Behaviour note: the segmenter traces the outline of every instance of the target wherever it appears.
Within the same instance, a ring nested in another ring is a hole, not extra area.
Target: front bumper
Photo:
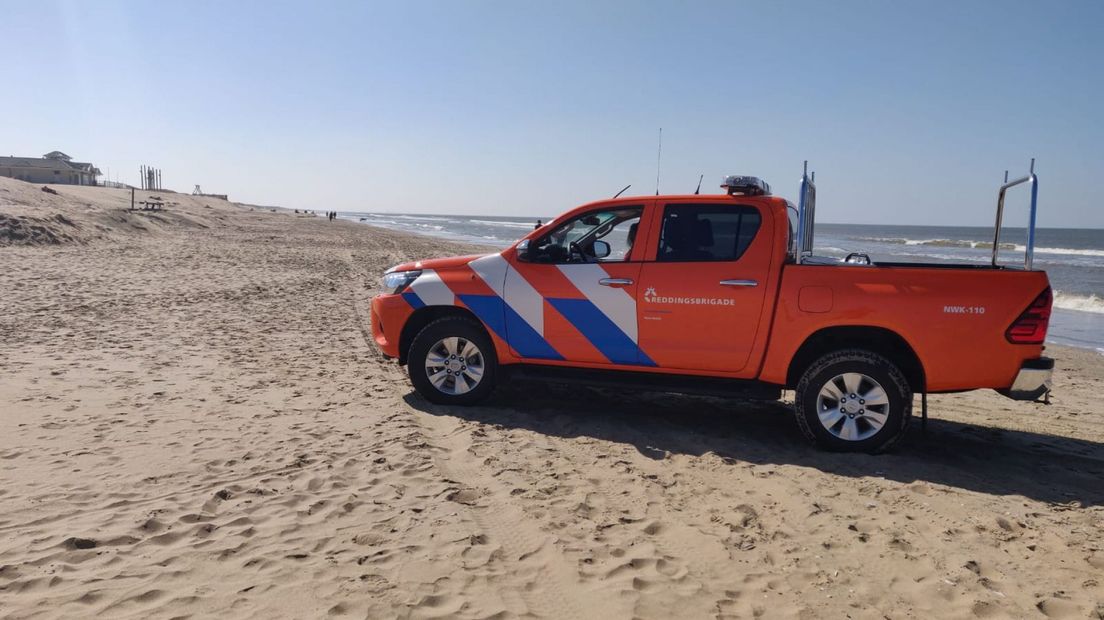
[[[1041,357],[1024,361],[1011,387],[1003,390],[998,391],[1011,399],[1032,401],[1036,400],[1051,390],[1054,362],[1053,358]]]
[[[372,299],[371,308],[371,322],[373,338],[381,351],[385,356],[393,358],[400,357],[400,341],[402,329],[413,310],[410,304],[400,295],[379,295]]]

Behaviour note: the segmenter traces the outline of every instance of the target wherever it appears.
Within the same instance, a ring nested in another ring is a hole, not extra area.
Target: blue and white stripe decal
[[[637,344],[593,303],[586,299],[551,299],[547,301],[559,312],[592,344],[612,363],[618,364],[656,366],[654,362],[639,348]]]
[[[493,254],[473,260],[469,263],[469,267],[492,289],[497,296],[502,297],[507,273],[509,266],[505,259],[499,254]]]
[[[421,308],[426,305],[419,297],[416,293],[408,291],[401,294],[404,300],[406,300],[412,308],[416,310]]]
[[[446,305],[451,306],[455,305],[456,296],[444,283],[436,272],[432,270],[426,270],[408,286],[408,290],[417,296],[423,305],[435,306],[440,305]]]
[[[540,336],[544,336],[544,311],[542,295],[514,269],[510,268],[508,263],[501,255],[495,254],[476,259],[469,265],[488,285],[497,294],[506,301],[507,306],[511,308]]]
[[[527,358],[559,360],[565,359],[545,337],[544,329],[545,300],[611,362],[616,364],[657,366],[638,346],[636,299],[624,289],[602,286],[599,281],[610,276],[597,264],[571,265],[557,265],[560,271],[585,298],[551,298],[547,299],[498,253],[472,260],[469,266],[491,289],[493,295],[455,295],[434,270],[425,270],[402,295],[415,310],[424,306],[457,305],[458,300],[471,310],[477,318],[521,356]]]
[[[503,298],[507,300],[507,304],[538,334],[543,338],[544,334],[544,297],[515,269],[511,268],[507,270]]]
[[[596,264],[578,264],[576,265],[557,265],[560,271],[595,307],[611,321],[636,345],[638,341],[636,299],[624,289],[599,285],[600,280],[611,277],[602,267]]]
[[[539,334],[507,304],[499,296],[483,295],[460,295],[459,298],[483,323],[521,355],[528,358],[563,360],[564,358]]]
[[[469,266],[499,297],[500,313],[505,323],[505,332],[497,332],[522,357],[545,359],[565,359],[544,338],[544,300],[540,293],[514,269],[510,268],[508,262],[499,254],[492,254],[472,261]],[[469,297],[483,297],[465,295],[460,298],[467,306]]]

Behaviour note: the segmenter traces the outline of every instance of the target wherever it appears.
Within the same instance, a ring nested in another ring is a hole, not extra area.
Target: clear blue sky
[[[662,192],[690,192],[703,172],[710,193],[725,173],[762,175],[780,195],[794,197],[802,159],[810,159],[818,174],[819,218],[836,222],[991,225],[995,192],[1005,168],[1025,173],[1030,156],[1039,158],[1043,226],[1104,227],[1100,178],[1104,168],[1104,2],[790,2],[737,3],[335,2],[33,2],[0,0],[0,57],[4,58],[0,148],[4,154],[37,155],[57,148],[135,184],[139,163],[161,166],[168,188],[230,193],[235,200],[302,208],[484,214],[551,215],[633,184],[629,193],[654,193],[657,129],[663,127]]]

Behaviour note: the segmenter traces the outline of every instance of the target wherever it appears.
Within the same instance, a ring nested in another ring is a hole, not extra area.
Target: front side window
[[[567,221],[533,242],[528,251],[528,257],[532,262],[562,264],[627,261],[634,243],[643,207],[633,206],[592,211]]]
[[[656,260],[662,262],[696,261],[701,262],[738,260],[750,245],[760,227],[761,217],[757,209],[750,206],[734,206],[710,204],[670,204],[665,208]]]

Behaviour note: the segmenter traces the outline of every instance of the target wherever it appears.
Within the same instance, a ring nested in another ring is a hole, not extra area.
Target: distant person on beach
[[[542,224],[542,220],[538,219],[535,226],[535,229],[537,229],[541,228]]]

